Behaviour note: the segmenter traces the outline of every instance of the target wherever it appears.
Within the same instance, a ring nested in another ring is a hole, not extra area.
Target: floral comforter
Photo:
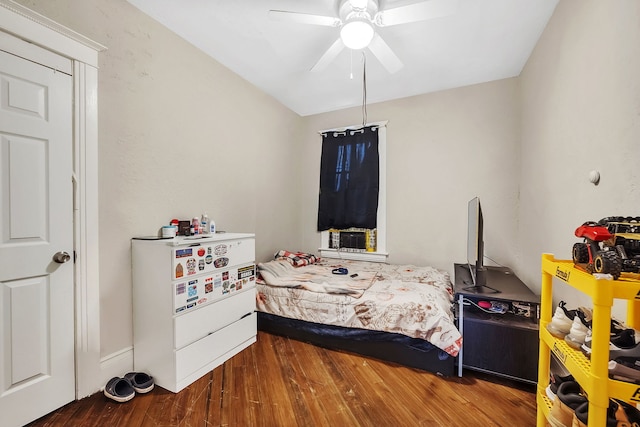
[[[270,262],[257,264],[260,275],[260,280],[271,286],[303,289],[313,292],[335,294],[343,294],[358,298],[373,284],[380,269],[370,265],[374,263],[363,263],[343,265],[335,265],[323,260],[317,261],[316,263],[301,267],[295,267],[288,261],[280,258]],[[333,274],[334,270],[342,274]]]
[[[269,278],[275,264],[282,261],[273,261],[257,266],[261,277],[257,283],[257,310],[271,314],[316,323],[397,333],[426,340],[453,356],[457,356],[462,342],[461,335],[455,326],[452,310],[453,288],[448,273],[429,267],[418,267],[410,265],[394,265],[356,261],[324,259],[314,264],[301,267],[291,267],[299,280],[287,284],[283,276],[279,276],[279,282],[271,285],[263,273]],[[331,272],[338,268],[346,268],[349,273],[338,278]],[[290,269],[279,264],[275,269],[283,267],[286,272]],[[341,281],[337,288],[329,284]],[[350,292],[340,292],[338,288],[346,289]]]

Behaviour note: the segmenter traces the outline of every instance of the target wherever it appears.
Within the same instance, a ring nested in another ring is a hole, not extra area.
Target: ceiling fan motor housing
[[[346,47],[356,50],[363,49],[369,45],[375,33],[372,16],[375,16],[378,11],[378,6],[376,1],[370,0],[344,0],[341,4],[339,13],[342,23],[340,34],[342,40]]]
[[[379,61],[389,73],[395,73],[403,67],[403,63],[377,32],[375,27],[384,27],[425,20],[440,16],[444,16],[451,12],[458,0],[424,0],[420,2],[379,11],[379,0],[341,0],[338,4],[337,16],[318,15],[282,10],[270,10],[270,16],[274,19],[298,23],[334,27],[340,28],[340,35],[309,70],[313,72],[320,72],[332,61],[336,58],[345,47],[355,50],[368,49]]]
[[[369,0],[365,1],[361,0],[342,0],[339,7],[339,12],[338,14],[342,22],[345,24],[356,17],[367,19],[369,22],[373,22],[375,17],[379,10],[378,4],[377,0]],[[367,6],[361,7],[364,3]]]

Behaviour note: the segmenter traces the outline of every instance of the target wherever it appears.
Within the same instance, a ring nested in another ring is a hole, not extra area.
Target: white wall
[[[640,129],[638,89],[640,85],[640,29],[637,24],[640,4],[635,0],[562,0],[520,78],[499,81],[368,106],[368,121],[388,120],[388,246],[391,262],[429,264],[452,272],[452,263],[466,259],[466,204],[473,196],[480,195],[485,215],[486,254],[499,263],[509,266],[533,289],[539,293],[541,252],[553,252],[560,258],[569,258],[574,229],[582,222],[610,215],[639,215],[638,173]],[[131,347],[130,237],[157,233],[158,227],[174,217],[189,218],[206,210],[222,229],[257,233],[258,260],[264,260],[276,249],[317,251],[319,241],[316,226],[320,140],[317,130],[361,123],[360,108],[300,118],[130,5],[124,0],[19,0],[17,1],[109,47],[100,57],[99,103],[100,173],[100,274],[102,355],[108,355]],[[597,188],[588,182],[587,173],[597,168],[603,176]],[[576,295],[565,296],[572,303]]]
[[[498,81],[371,105],[367,108],[369,122],[388,120],[387,141],[387,213],[389,262],[396,263],[428,264],[453,273],[453,262],[466,262],[467,202],[475,196],[480,196],[484,213],[486,254],[501,265],[514,266],[517,244],[517,211],[520,146],[519,88],[517,78]],[[301,232],[304,250],[317,251],[320,241],[316,230],[321,138],[316,132],[320,130],[362,123],[361,108],[345,110],[305,117],[305,127],[301,174]]]
[[[606,2],[595,0],[560,0],[558,7],[519,78],[413,97],[369,106],[369,121],[388,120],[389,193],[388,242],[391,262],[427,263],[451,271],[451,263],[465,259],[466,201],[476,194],[481,197],[485,218],[485,243],[487,255],[499,263],[511,267],[534,292],[540,293],[540,257],[543,252],[554,253],[558,259],[570,259],[575,229],[585,221],[613,215],[639,215],[640,197],[640,72],[640,2],[629,0]],[[305,250],[314,250],[319,240],[315,231],[320,143],[316,130],[361,123],[360,108],[308,117],[305,121],[305,158],[301,229]],[[586,297],[563,286],[556,286],[554,300],[566,299],[571,307],[591,303]],[[601,171],[602,179],[597,187],[589,182],[588,173],[593,169]],[[624,319],[624,306],[618,303],[613,314]]]
[[[131,347],[132,341],[130,238],[135,236],[156,234],[160,226],[175,218],[189,219],[206,211],[222,230],[256,233],[258,259],[270,257],[275,247],[292,247],[297,239],[295,234],[281,232],[297,224],[298,216],[290,207],[295,205],[297,193],[291,179],[298,153],[299,117],[123,0],[19,0],[22,4],[104,45],[109,49],[99,57],[99,153],[101,354],[105,357]]]
[[[561,0],[554,14],[521,75],[522,97],[522,144],[521,203],[519,208],[522,262],[519,275],[539,293],[540,287],[540,253],[553,253],[558,259],[570,259],[572,245],[579,240],[572,233],[583,222],[614,215],[640,215],[640,25],[640,2],[633,0],[602,1],[598,0]],[[554,300],[564,299],[572,306],[589,302],[564,286],[555,286]],[[601,171],[601,183],[596,187],[588,181],[588,172],[594,169]]]

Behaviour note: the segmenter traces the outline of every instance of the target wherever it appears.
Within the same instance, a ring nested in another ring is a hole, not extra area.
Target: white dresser
[[[173,392],[179,391],[256,341],[255,286],[255,240],[253,234],[223,233],[219,234],[167,239],[133,238],[132,243],[134,349],[134,369],[152,375],[157,385]]]

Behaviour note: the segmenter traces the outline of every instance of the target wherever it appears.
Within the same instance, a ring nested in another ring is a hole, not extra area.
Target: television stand
[[[486,286],[496,291],[491,293],[477,292],[478,288],[473,286],[468,264],[454,264],[454,289],[457,312],[456,321],[463,338],[462,348],[458,356],[458,375],[462,376],[463,368],[484,372],[532,384],[537,382],[537,372],[539,337],[538,325],[540,300],[510,269],[503,267],[486,267]],[[480,301],[494,302],[507,308],[506,313],[488,312],[477,306]]]
[[[468,293],[485,294],[500,293],[500,291],[487,285],[487,270],[484,266],[480,268],[475,267],[468,263],[468,271],[473,274],[469,275],[471,280],[463,280],[464,284],[469,285],[463,289]]]
[[[491,287],[484,285],[472,285],[464,288],[463,289],[464,293],[481,294],[493,294],[500,293],[500,291]]]

